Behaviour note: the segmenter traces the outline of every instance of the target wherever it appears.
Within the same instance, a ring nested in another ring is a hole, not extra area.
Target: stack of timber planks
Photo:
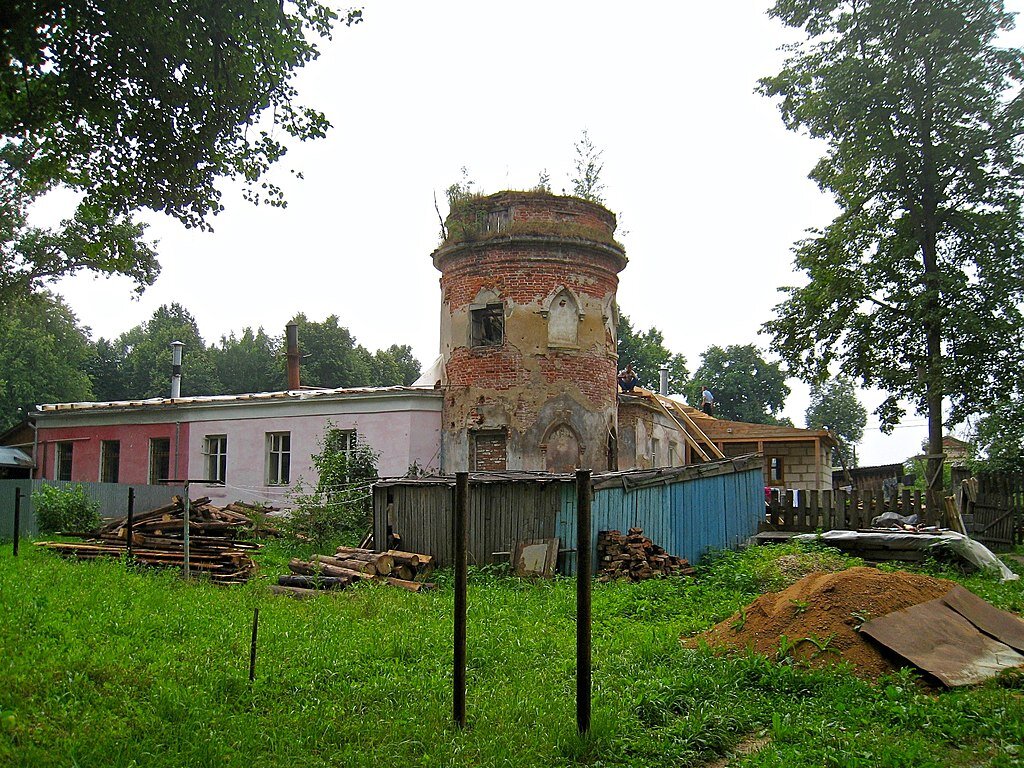
[[[350,547],[338,547],[334,555],[315,555],[308,561],[294,558],[288,563],[291,574],[279,576],[277,587],[272,587],[272,591],[297,597],[306,597],[324,589],[342,589],[357,581],[366,580],[385,583],[416,592],[432,589],[434,584],[413,579],[428,577],[434,570],[434,556],[393,550],[379,553],[369,549]]]
[[[238,538],[255,535],[257,526],[253,519],[234,504],[221,508],[211,504],[209,497],[191,501],[189,517],[189,571],[210,575],[211,580],[220,583],[244,583],[258,569],[249,554],[261,547],[258,543]],[[180,496],[174,496],[170,504],[134,516],[131,535],[133,559],[140,564],[184,569],[184,502]],[[52,542],[37,542],[38,546],[78,559],[94,559],[102,557],[117,557],[127,553],[128,526],[126,517],[109,521],[92,534],[78,534],[85,540],[80,543]]]
[[[687,560],[670,555],[662,548],[643,535],[643,528],[630,528],[625,536],[619,530],[602,531],[598,532],[597,547],[598,571],[599,581],[606,582],[616,579],[627,579],[638,581],[654,578],[664,578],[671,575],[693,575],[696,571],[690,565]]]

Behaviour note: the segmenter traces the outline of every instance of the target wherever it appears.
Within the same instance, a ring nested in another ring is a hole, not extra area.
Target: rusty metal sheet
[[[1024,664],[1024,657],[1008,646],[983,634],[973,624],[947,605],[939,598],[869,621],[859,630],[950,687],[975,684],[995,676],[1004,670]]]
[[[965,618],[983,632],[1020,652],[1024,652],[1024,621],[1010,613],[996,608],[961,586],[957,586],[941,598],[943,602]]]

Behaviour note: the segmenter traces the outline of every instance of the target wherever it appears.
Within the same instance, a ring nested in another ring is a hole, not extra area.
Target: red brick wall
[[[550,421],[571,411],[581,442],[589,453],[585,460],[592,463],[594,454],[605,458],[609,419],[614,419],[617,386],[614,339],[610,338],[604,317],[618,287],[618,273],[625,265],[625,256],[618,247],[576,235],[567,236],[557,226],[548,234],[501,234],[482,240],[444,245],[433,254],[434,265],[440,270],[444,310],[452,321],[443,325],[442,348],[445,352],[449,394],[445,399],[445,428],[459,437],[450,446],[453,455],[471,448],[466,430],[508,428],[507,461],[511,468],[543,466],[542,440]],[[514,193],[486,198],[486,210],[510,209],[512,222],[576,223],[585,235],[586,229],[612,234],[615,222],[612,213],[588,202],[552,196],[518,196]],[[469,347],[467,326],[470,307],[486,291],[498,297],[505,308],[505,344],[493,347]],[[576,347],[550,347],[545,312],[548,300],[563,286],[574,294],[582,315]],[[547,404],[567,395],[556,418]],[[482,458],[490,463],[490,451]]]
[[[474,434],[474,471],[504,471],[507,467],[507,443],[505,434],[487,432]]]
[[[498,292],[506,300],[518,304],[528,304],[544,299],[558,286],[566,286],[578,294],[585,294],[599,299],[617,290],[618,280],[612,254],[595,253],[583,247],[557,247],[552,244],[513,242],[496,242],[467,247],[459,253],[445,257],[441,282],[442,300],[454,311],[464,308],[474,301],[482,288]]]

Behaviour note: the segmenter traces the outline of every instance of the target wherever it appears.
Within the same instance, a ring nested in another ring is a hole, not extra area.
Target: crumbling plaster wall
[[[685,439],[676,425],[663,414],[638,403],[621,403],[618,412],[618,466],[620,470],[675,466],[684,466],[686,456]]]
[[[443,417],[442,464],[445,472],[469,469],[472,435],[478,431],[502,431],[506,435],[507,465],[509,469],[546,470],[548,441],[555,433],[562,440],[567,426],[579,441],[579,466],[607,469],[609,439],[616,429],[616,335],[615,296],[619,272],[626,263],[621,249],[598,241],[530,233],[444,246],[434,253],[434,263],[442,272],[441,350],[448,381]],[[500,346],[472,346],[472,309],[499,302],[504,308],[504,335]],[[545,198],[526,206],[531,221],[543,224]],[[613,216],[591,213],[588,226],[614,226]],[[523,221],[523,210],[512,205],[511,221]],[[567,216],[564,199],[551,216]],[[582,204],[578,209],[586,214],[594,205]],[[573,311],[577,322],[574,335],[571,327]]]

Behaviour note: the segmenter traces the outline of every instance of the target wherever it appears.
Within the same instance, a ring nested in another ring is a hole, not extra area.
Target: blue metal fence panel
[[[603,488],[595,491],[592,506],[592,554],[596,568],[601,567],[596,558],[596,537],[600,530],[618,530],[624,533],[631,527],[642,527],[645,535],[670,553],[696,563],[710,550],[736,547],[757,532],[758,523],[764,514],[763,478],[760,469],[756,469],[628,490],[620,487]],[[556,523],[556,534],[567,548],[574,548],[576,540],[576,502],[574,486],[567,484],[563,486],[562,508]],[[568,553],[562,563],[562,573],[575,574],[576,562],[575,553]]]

